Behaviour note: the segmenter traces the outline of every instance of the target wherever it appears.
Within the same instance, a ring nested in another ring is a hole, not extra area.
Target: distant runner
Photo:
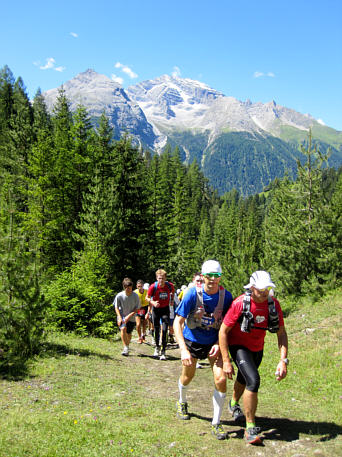
[[[152,315],[152,318],[154,330],[155,345],[154,357],[158,357],[162,360],[166,360],[166,350],[168,334],[168,330],[170,319],[170,305],[173,306],[174,300],[174,285],[170,282],[166,280],[166,272],[162,269],[156,270],[156,282],[151,284],[147,293],[147,300],[149,303],[149,309]],[[162,347],[160,351],[160,337],[161,323],[162,325]]]
[[[140,308],[136,315],[136,325],[138,336],[138,342],[141,344],[147,340],[145,340],[148,315],[148,302],[146,299],[147,291],[144,287],[144,280],[138,280],[136,284],[136,289],[134,292],[139,296],[140,304]]]
[[[121,339],[124,345],[122,353],[123,356],[129,356],[129,346],[134,328],[135,328],[135,316],[137,311],[140,307],[140,301],[138,295],[133,292],[133,281],[129,278],[124,278],[122,284],[124,290],[116,295],[113,303],[117,317],[117,321],[120,331]]]

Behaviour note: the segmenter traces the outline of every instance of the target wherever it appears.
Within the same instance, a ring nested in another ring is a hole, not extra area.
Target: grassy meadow
[[[316,303],[304,302],[290,305],[293,310],[285,320],[289,336],[289,357],[290,361],[288,377],[280,383],[275,380],[274,373],[279,356],[276,335],[267,334],[264,359],[260,369],[261,377],[257,424],[262,427],[263,447],[247,446],[243,439],[243,429],[233,423],[226,407],[221,421],[229,434],[229,440],[218,441],[211,436],[210,427],[212,412],[212,376],[207,362],[198,370],[189,390],[189,408],[192,416],[190,421],[179,421],[175,416],[175,403],[177,399],[177,382],[181,366],[178,349],[171,346],[167,353],[169,359],[165,362],[153,359],[153,348],[151,344],[138,345],[134,332],[130,357],[121,357],[121,343],[116,336],[112,341],[61,334],[50,334],[41,355],[31,362],[27,375],[7,375],[0,378],[0,456],[17,457],[65,457],[134,456],[138,457],[171,456],[271,456],[292,457],[309,456],[322,457],[342,455],[342,309],[340,290]],[[228,399],[233,384],[228,381]]]

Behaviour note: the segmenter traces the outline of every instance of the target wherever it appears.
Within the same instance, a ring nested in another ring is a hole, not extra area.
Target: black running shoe
[[[229,411],[230,411],[235,422],[240,422],[244,421],[245,417],[243,413],[239,404],[235,404],[234,406],[231,406],[231,401],[230,399],[228,406]]]

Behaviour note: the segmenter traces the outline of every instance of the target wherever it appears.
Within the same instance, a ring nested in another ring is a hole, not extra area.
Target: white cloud
[[[264,73],[264,72],[255,71],[253,76],[254,78],[267,77],[273,77],[271,78],[275,77],[275,74],[272,72]]]
[[[70,35],[74,37],[74,38],[78,38],[78,34],[74,32],[70,32]]]
[[[34,62],[34,65],[39,67],[42,70],[47,70],[52,69],[59,72],[63,72],[66,68],[67,67],[60,66],[56,67],[55,64],[56,63],[54,58],[50,57],[48,58],[46,58],[46,63],[45,65],[41,65],[41,62],[37,61],[38,62]]]
[[[119,62],[117,62],[114,67],[119,69],[126,74],[132,79],[138,78],[138,75],[131,69],[127,66]]]
[[[53,68],[55,64],[55,59],[51,57],[46,59],[46,64],[42,66],[38,67],[42,70],[45,70]]]
[[[112,74],[111,77],[112,80],[117,83],[121,85],[122,85],[124,81],[123,78],[120,77],[114,74]]]
[[[178,66],[174,66],[173,69],[172,76],[175,77],[179,77],[181,76],[181,72],[179,67]]]

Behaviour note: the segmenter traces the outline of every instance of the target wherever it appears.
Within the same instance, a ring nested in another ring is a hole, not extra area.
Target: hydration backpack
[[[267,327],[259,327],[255,325],[253,314],[251,313],[250,308],[251,292],[249,289],[245,294],[243,301],[243,307],[242,314],[240,319],[241,327],[241,331],[247,333],[251,332],[251,328],[262,330],[267,330],[273,333],[278,332],[279,328],[279,316],[275,306],[274,299],[270,296],[268,296],[268,322]]]
[[[197,328],[202,328],[208,330],[212,328],[218,329],[220,327],[222,320],[223,309],[225,294],[225,290],[221,285],[219,288],[219,298],[218,303],[214,311],[211,315],[205,314],[200,317],[196,317],[204,310],[203,297],[203,291],[202,287],[196,287],[196,305],[194,309],[190,313],[186,321],[186,325],[191,329]]]

